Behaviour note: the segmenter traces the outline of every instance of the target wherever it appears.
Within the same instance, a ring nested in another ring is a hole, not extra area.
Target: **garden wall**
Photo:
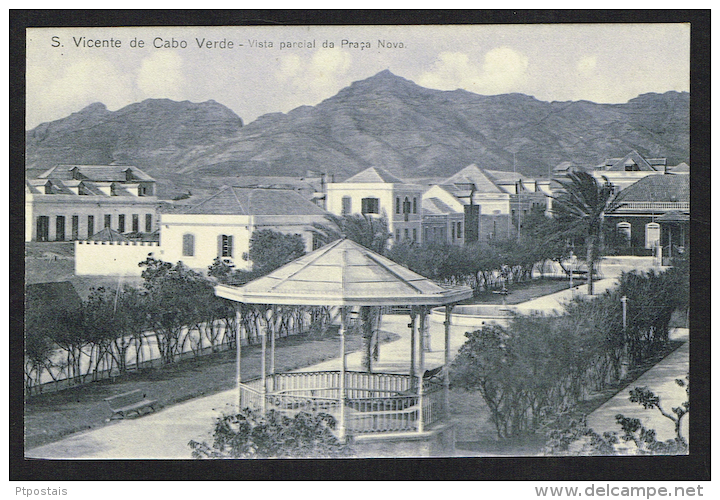
[[[155,258],[162,258],[159,243],[155,242],[120,242],[98,241],[75,241],[75,274],[79,276],[84,275],[127,276],[140,276],[143,268],[139,267],[138,263],[146,260],[149,255],[154,254]]]

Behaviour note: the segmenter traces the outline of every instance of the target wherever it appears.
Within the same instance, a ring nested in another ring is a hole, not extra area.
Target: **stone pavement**
[[[674,380],[680,379],[686,382],[685,377],[689,372],[689,336],[688,329],[678,328],[673,331],[670,336],[671,340],[685,341],[681,346],[588,416],[587,425],[600,434],[610,430],[621,434],[620,427],[615,420],[615,415],[622,414],[626,417],[638,418],[647,429],[655,429],[658,440],[664,441],[675,437],[674,423],[661,415],[657,409],[651,409],[645,410],[640,404],[629,402],[629,390],[635,387],[646,387],[660,397],[660,405],[667,414],[674,415],[671,408],[680,406],[682,402],[687,401],[687,396],[684,388],[677,385]],[[690,414],[688,413],[683,419],[681,426],[681,432],[686,441],[690,442],[688,429]]]
[[[211,442],[214,420],[225,412],[231,411],[237,400],[237,390],[231,390],[171,406],[139,418],[114,421],[101,428],[74,434],[62,440],[25,451],[26,458],[63,459],[110,459],[114,458],[171,459],[186,459],[191,457],[187,443],[191,440]],[[398,340],[380,346],[380,359],[372,365],[374,371],[394,373],[407,373],[409,369],[410,346],[409,315],[388,315],[383,318],[382,329],[400,335]],[[431,368],[444,364],[444,328],[440,322],[430,321],[431,351],[425,354],[425,368]],[[610,265],[603,267],[603,273],[609,277],[595,283],[597,294],[614,285],[620,271],[638,267],[645,268],[648,260],[631,259],[627,262],[620,262],[609,272]],[[524,310],[547,309],[558,309],[571,298],[571,290],[566,290],[537,299],[518,305]],[[670,373],[655,374],[654,369],[644,375],[650,377],[647,385],[665,397],[665,390],[659,381],[665,381],[672,385],[674,378],[683,378],[687,368],[677,368]],[[452,326],[450,348],[452,359],[465,340],[464,334],[470,328],[461,326]],[[302,371],[340,370],[340,357],[308,367]],[[348,370],[359,370],[361,366],[362,352],[355,352],[347,356]],[[606,415],[596,412],[592,414],[593,422],[598,422],[596,430],[600,430],[600,422],[606,421]],[[583,293],[584,284],[572,293]],[[614,424],[614,412],[609,423]],[[682,354],[681,349],[672,355]]]

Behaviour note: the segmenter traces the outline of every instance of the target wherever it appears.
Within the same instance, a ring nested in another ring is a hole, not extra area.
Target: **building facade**
[[[314,246],[312,225],[327,223],[326,212],[293,190],[254,188],[228,187],[195,205],[175,213],[162,213],[160,223],[160,259],[169,262],[181,261],[190,268],[204,270],[217,258],[240,269],[250,268],[253,264],[249,261],[250,239],[256,230],[268,229],[286,234],[300,234],[303,238],[307,251],[312,251]]]
[[[105,228],[110,228],[122,234],[133,233],[137,235],[152,233],[157,230],[158,200],[155,194],[155,180],[137,168],[132,166],[60,165],[51,169],[34,179],[26,180],[25,190],[26,228],[25,241],[62,241],[85,240]]]
[[[409,241],[422,243],[422,206],[423,188],[418,185],[406,183],[381,168],[371,167],[342,182],[326,184],[326,205],[328,212],[338,215],[360,214],[372,217],[386,217],[388,221],[388,228],[392,235],[394,242]]]
[[[521,227],[523,218],[536,205],[546,206],[546,194],[540,190],[536,181],[513,172],[485,170],[473,164],[464,168],[441,183],[432,186],[423,195],[424,201],[437,200],[450,209],[445,212],[450,218],[454,212],[462,214],[463,220],[461,237],[449,239],[452,242],[460,244],[499,238],[508,238],[517,234],[517,227]],[[428,213],[427,221],[428,225],[438,215]],[[433,213],[443,210],[437,203],[433,203]]]
[[[649,250],[662,246],[664,254],[672,253],[672,249],[682,252],[689,244],[689,230],[690,192],[688,175],[656,174],[646,176],[620,191],[614,200],[618,207],[605,216],[615,224],[619,232],[625,235],[629,247]]]

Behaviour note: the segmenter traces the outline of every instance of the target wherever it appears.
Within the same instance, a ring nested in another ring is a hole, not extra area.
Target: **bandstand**
[[[314,306],[333,306],[339,320],[340,351],[337,369],[328,371],[275,373],[273,321],[267,318],[266,327],[261,330],[261,378],[244,382],[240,376],[241,342],[237,342],[237,377],[239,405],[261,411],[275,410],[292,413],[302,410],[330,412],[337,420],[337,433],[341,440],[350,439],[357,442],[379,439],[415,441],[446,425],[449,414],[450,319],[453,304],[473,296],[470,287],[444,287],[350,240],[342,239],[331,243],[243,286],[217,285],[215,294],[238,303],[236,310],[240,315],[239,303],[258,306],[270,314],[273,305]],[[398,306],[409,309],[410,349],[409,371],[403,373],[348,371],[345,342],[351,313],[363,307],[384,307]],[[445,304],[444,339],[445,349],[444,366],[425,370],[425,333],[429,325],[428,315],[431,308]],[[266,363],[268,335],[270,339],[270,364]]]

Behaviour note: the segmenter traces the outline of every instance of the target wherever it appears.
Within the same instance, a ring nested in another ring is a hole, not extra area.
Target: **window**
[[[55,241],[65,241],[65,216],[57,216],[56,221],[56,236]]]
[[[400,229],[398,229],[396,230],[396,234],[395,236],[396,242],[400,242],[401,240],[401,234]]]
[[[414,227],[412,231],[413,237],[413,242],[417,242],[417,229],[415,228]]]
[[[139,215],[137,214],[132,214],[132,231],[136,233],[139,232]]]
[[[648,249],[656,247],[660,242],[660,227],[658,223],[652,223],[646,224],[645,231],[645,248]]]
[[[125,215],[121,213],[118,217],[118,232],[121,233],[125,233]]]
[[[105,214],[104,217],[104,227],[108,228],[111,227],[111,222],[112,218],[111,214]]]
[[[312,235],[312,250],[315,250],[321,247],[322,245],[318,235],[314,232]]]
[[[399,197],[396,197],[395,209],[395,213],[398,214],[402,213],[401,212],[401,202]]]
[[[417,200],[414,196],[412,203],[413,212],[412,210],[413,215],[414,214],[417,214]]]
[[[456,237],[455,228],[455,223],[451,223],[451,232],[452,240],[454,241]]]
[[[75,240],[79,239],[79,216],[73,214],[71,224],[72,224],[71,229],[71,240]]]
[[[194,234],[183,234],[183,239],[182,256],[194,256]]]
[[[94,233],[94,217],[93,215],[89,215],[87,219],[87,237],[90,238]]]
[[[404,230],[404,239],[407,240],[409,239],[409,230],[410,229],[406,228]]]
[[[342,209],[341,213],[342,215],[346,215],[351,214],[352,210],[352,202],[350,197],[348,196],[343,196],[342,199]]]
[[[462,222],[457,222],[457,236],[458,238],[462,238]]]
[[[409,197],[405,197],[403,204],[403,208],[404,220],[408,222],[408,216],[411,210],[411,204],[408,198]]]
[[[230,235],[220,235],[219,240],[220,245],[219,251],[220,257],[233,258],[233,237]]]
[[[376,198],[363,198],[361,202],[361,214],[379,214],[379,200]]]
[[[36,223],[36,237],[37,241],[49,241],[49,216],[38,216]]]
[[[146,214],[145,219],[145,232],[149,233],[152,232],[152,214]]]
[[[618,226],[617,227],[618,233],[624,236],[626,240],[626,243],[629,245],[631,241],[631,224],[628,222],[621,222],[616,225]]]

